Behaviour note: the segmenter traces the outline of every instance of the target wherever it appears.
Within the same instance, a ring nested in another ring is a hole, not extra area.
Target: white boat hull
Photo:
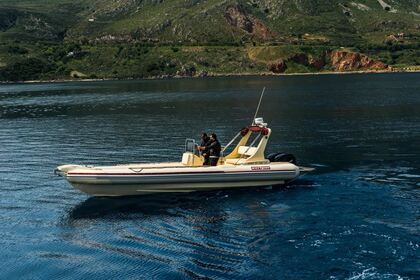
[[[222,183],[205,183],[183,184],[143,184],[121,185],[110,184],[106,185],[72,183],[73,186],[81,191],[94,196],[121,196],[142,195],[158,193],[183,193],[199,191],[206,191],[222,189],[237,188],[251,187],[266,186],[284,184],[284,181],[267,181],[263,182],[259,181],[253,181],[245,183],[236,182]]]
[[[300,175],[300,168],[290,163],[273,163],[264,165],[209,167],[171,167],[152,168],[148,165],[137,165],[110,167],[99,167],[91,168],[79,166],[73,166],[66,171],[66,167],[58,167],[57,172],[64,177],[76,188],[88,194],[96,196],[118,196],[141,195],[155,193],[182,192],[188,192],[235,188],[266,186],[283,184],[294,179]]]

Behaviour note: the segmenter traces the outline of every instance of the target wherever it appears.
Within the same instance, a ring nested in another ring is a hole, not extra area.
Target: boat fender
[[[274,162],[289,162],[295,164],[297,163],[295,156],[293,154],[283,153],[278,153],[274,158]]]

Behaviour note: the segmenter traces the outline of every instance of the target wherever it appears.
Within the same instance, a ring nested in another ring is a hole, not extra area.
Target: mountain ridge
[[[416,0],[399,1],[395,0],[294,0],[290,1],[282,0],[115,0],[55,0],[0,0],[0,79],[5,68],[29,58],[36,58],[46,64],[42,71],[48,71],[44,77],[63,77],[76,70],[89,76],[125,78],[164,75],[174,75],[184,69],[193,67],[203,72],[241,71],[257,73],[268,70],[272,61],[289,60],[288,71],[307,72],[335,69],[328,58],[325,62],[328,68],[312,69],[307,65],[296,63],[288,58],[300,53],[318,59],[320,50],[323,57],[328,57],[335,50],[348,47],[354,52],[361,52],[394,67],[401,68],[419,65],[420,17],[420,2]],[[265,61],[255,60],[249,55],[253,47],[282,54]],[[187,55],[189,47],[201,46],[208,51],[198,52],[194,55]],[[202,64],[200,60],[209,60],[209,56],[213,56],[219,65]],[[100,53],[108,55],[108,60],[100,57]],[[106,71],[101,69],[106,67],[116,68]],[[149,66],[140,67],[141,61]],[[229,64],[230,59],[233,67],[220,64]]]

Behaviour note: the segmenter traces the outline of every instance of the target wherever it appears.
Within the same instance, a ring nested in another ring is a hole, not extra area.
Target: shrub
[[[37,58],[28,58],[8,65],[2,69],[0,69],[0,80],[11,81],[19,81],[35,79],[41,79],[42,75],[51,71],[54,69],[54,65],[44,60]]]
[[[17,46],[8,46],[7,51],[8,53],[13,54],[27,54],[28,52],[27,50],[21,47]]]

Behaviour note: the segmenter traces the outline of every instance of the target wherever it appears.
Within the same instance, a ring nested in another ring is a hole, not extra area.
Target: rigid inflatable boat
[[[186,139],[185,149],[180,162],[155,163],[143,164],[131,164],[111,166],[97,166],[63,165],[56,168],[55,173],[63,177],[76,188],[88,194],[96,196],[116,196],[139,195],[155,193],[186,192],[234,188],[265,186],[284,184],[297,178],[300,174],[313,170],[312,168],[298,167],[293,155],[278,153],[265,157],[265,150],[272,131],[261,118],[256,118],[253,124],[244,128],[222,149],[222,153],[216,166],[203,166],[204,159],[199,153],[197,143],[192,139]]]

